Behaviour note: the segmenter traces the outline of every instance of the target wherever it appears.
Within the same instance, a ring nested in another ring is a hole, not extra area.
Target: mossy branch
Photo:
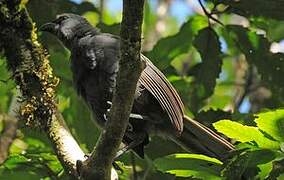
[[[55,93],[54,89],[58,83],[59,80],[53,76],[51,67],[49,66],[48,55],[37,40],[37,37],[35,25],[30,19],[26,10],[18,0],[6,0],[0,2],[0,38],[3,43],[4,54],[7,59],[7,65],[9,69],[12,72],[14,80],[19,87],[22,95],[22,99],[25,103],[20,109],[20,118],[26,121],[27,124],[33,127],[40,127],[41,129],[45,129],[51,119],[53,113],[56,108],[56,104],[54,100]]]
[[[76,163],[79,160],[83,161],[85,155],[65,125],[62,115],[58,112],[57,105],[54,99],[55,95],[55,88],[59,81],[52,73],[52,69],[49,64],[48,54],[37,40],[36,28],[35,25],[30,18],[24,6],[20,0],[1,0],[0,5],[0,52],[4,50],[4,55],[6,56],[8,69],[12,72],[14,79],[22,94],[21,98],[22,104],[19,110],[19,118],[25,121],[28,126],[35,128],[39,128],[47,133],[57,155],[67,173],[76,178],[78,178]]]

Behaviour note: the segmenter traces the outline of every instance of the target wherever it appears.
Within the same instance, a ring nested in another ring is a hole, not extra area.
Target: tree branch
[[[137,82],[143,69],[143,65],[140,60],[141,38],[141,27],[143,20],[143,14],[144,0],[138,0],[134,1],[130,0],[123,0],[123,15],[120,34],[121,38],[121,56],[119,64],[120,68],[116,80],[116,87],[112,103],[109,120],[106,123],[106,128],[102,133],[96,146],[89,159],[82,163],[80,171],[84,179],[96,179],[105,180],[109,179],[111,166],[114,158],[120,145],[125,131],[128,124],[128,120],[130,112],[131,111]]]
[[[0,119],[4,119],[3,120],[5,124],[5,127],[2,134],[1,133],[0,140],[0,165],[5,161],[8,156],[9,148],[13,141],[16,136],[17,124],[17,120],[14,118],[10,116],[6,115],[2,115],[1,117],[0,115]]]
[[[36,28],[34,23],[31,20],[26,10],[20,0],[2,0],[0,3],[0,42],[5,42],[1,46],[7,59],[7,67],[11,70],[14,79],[20,90],[22,95],[21,100],[24,102],[19,109],[19,118],[27,123],[27,125],[33,127],[37,127],[45,131],[53,145],[55,151],[67,173],[74,177],[78,177],[76,166],[76,162],[79,160],[84,161],[84,154],[77,143],[74,139],[65,125],[63,118],[58,111],[56,103],[54,99],[55,95],[55,88],[58,83],[58,79],[52,75],[52,69],[49,64],[48,54],[37,40]]]
[[[13,96],[10,105],[8,115],[0,115],[0,119],[2,119],[5,124],[5,127],[0,137],[0,165],[6,160],[9,154],[9,149],[13,141],[16,137],[16,135],[18,127],[18,119],[15,117],[17,116],[16,111],[20,110],[19,109],[19,104],[18,99],[17,99],[21,92],[17,91],[16,95]]]

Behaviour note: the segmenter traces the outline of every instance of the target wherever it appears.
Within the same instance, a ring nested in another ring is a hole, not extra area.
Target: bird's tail
[[[191,152],[194,153],[198,153],[214,157],[221,160],[225,160],[227,156],[230,151],[234,150],[234,146],[229,142],[219,135],[217,134],[207,127],[196,121],[186,116],[184,118],[184,129],[181,135],[179,136],[172,136],[171,139],[182,147],[186,150]]]

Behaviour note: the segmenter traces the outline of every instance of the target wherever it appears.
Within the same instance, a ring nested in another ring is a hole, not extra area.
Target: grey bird
[[[186,150],[195,153],[200,153],[223,160],[225,159],[230,151],[234,149],[233,145],[207,127],[196,121],[184,115],[184,106],[178,94],[174,88],[162,73],[148,58],[141,54],[141,59],[146,62],[146,66],[139,79],[136,90],[134,104],[129,119],[129,124],[124,136],[123,141],[127,146],[120,150],[117,155],[118,156],[130,149],[134,150],[140,157],[144,157],[144,148],[148,143],[149,135],[158,135],[172,140]],[[104,128],[104,125],[108,118],[108,112],[111,106],[111,102],[118,70],[118,66],[120,46],[120,38],[114,35],[100,32],[98,28],[91,26],[89,22],[81,16],[73,14],[60,14],[54,21],[44,24],[39,30],[53,33],[71,52],[71,68],[73,75],[73,81],[77,92],[85,101],[92,112],[99,127]]]

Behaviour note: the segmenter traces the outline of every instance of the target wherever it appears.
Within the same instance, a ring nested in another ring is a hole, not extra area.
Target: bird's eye
[[[65,16],[61,16],[59,19],[62,21],[67,19],[69,17]]]
[[[67,19],[68,19],[68,17],[63,15],[64,16],[57,16],[57,17],[53,22],[55,23],[59,23]]]

